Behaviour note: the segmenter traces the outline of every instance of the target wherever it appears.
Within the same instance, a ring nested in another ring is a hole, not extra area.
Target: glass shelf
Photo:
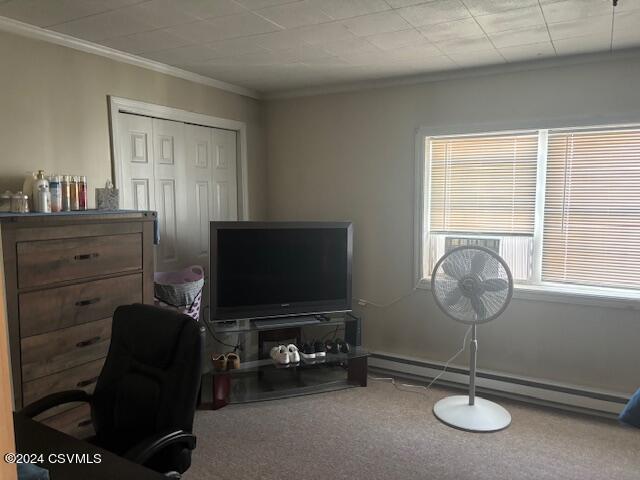
[[[351,347],[350,353],[339,353],[335,354],[327,353],[324,359],[307,360],[301,359],[299,363],[285,365],[277,364],[271,359],[263,359],[254,361],[242,362],[240,368],[223,371],[218,371],[214,369],[212,360],[208,359],[203,370],[203,375],[224,375],[237,376],[271,370],[301,370],[317,368],[325,366],[346,365],[350,360],[369,356],[369,352],[361,347]]]
[[[313,361],[301,361],[295,364],[280,365],[269,359],[245,362],[239,368],[225,371],[217,371],[213,369],[213,362],[209,359],[203,375],[200,409],[217,409],[230,404],[270,400],[330,391],[358,386],[366,386],[367,358],[370,352],[360,347],[353,347],[349,353],[327,354],[325,359]]]

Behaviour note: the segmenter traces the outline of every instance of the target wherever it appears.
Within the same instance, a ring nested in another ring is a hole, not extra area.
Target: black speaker
[[[347,343],[354,346],[361,346],[362,342],[361,333],[361,318],[347,312],[345,320],[345,331],[344,336]]]

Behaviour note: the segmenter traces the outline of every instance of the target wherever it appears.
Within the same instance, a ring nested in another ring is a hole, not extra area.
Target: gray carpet
[[[231,480],[281,479],[285,480],[392,479],[494,480],[499,479],[562,480],[571,479],[640,480],[640,430],[619,426],[616,422],[506,401],[500,402],[512,412],[513,424],[502,432],[487,434],[466,433],[446,427],[433,417],[431,409],[435,401],[448,393],[445,389],[434,389],[425,395],[398,391],[389,384],[371,381],[369,387],[268,402],[230,406],[218,411],[198,411],[196,418],[197,448],[194,453],[192,466],[184,480],[226,479]]]

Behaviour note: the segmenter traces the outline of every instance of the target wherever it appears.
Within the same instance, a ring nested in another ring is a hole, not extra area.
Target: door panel
[[[198,244],[195,250],[196,256],[205,257],[208,255],[209,245],[209,223],[211,216],[209,205],[210,205],[210,190],[208,181],[198,181],[196,184],[196,208],[198,231]]]
[[[130,208],[138,210],[155,210],[153,183],[154,176],[152,146],[151,140],[152,136],[152,118],[145,117],[123,113],[119,113],[119,126],[120,130],[117,134],[119,139],[122,176],[122,184],[117,186],[121,191],[122,208]]]
[[[170,179],[163,179],[158,182],[157,190],[159,197],[157,202],[160,221],[162,226],[161,229],[161,239],[159,256],[158,260],[164,263],[178,261],[177,246],[177,229],[176,194],[175,181]]]

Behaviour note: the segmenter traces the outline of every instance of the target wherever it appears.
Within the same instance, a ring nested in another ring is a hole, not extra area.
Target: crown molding
[[[257,91],[211,78],[162,63],[151,60],[67,35],[18,21],[4,16],[0,16],[0,31],[6,32],[63,46],[88,53],[93,54],[175,77],[256,99],[261,99],[261,95]]]
[[[323,86],[288,90],[263,94],[262,99],[267,100],[275,100],[323,95],[402,86],[406,86],[450,80],[467,78],[488,76],[506,73],[526,72],[564,66],[614,61],[624,59],[633,59],[640,60],[640,48],[631,48],[610,53],[605,52],[575,55],[514,63],[467,68],[456,70],[447,70],[421,75],[416,75],[374,80],[345,83]]]

